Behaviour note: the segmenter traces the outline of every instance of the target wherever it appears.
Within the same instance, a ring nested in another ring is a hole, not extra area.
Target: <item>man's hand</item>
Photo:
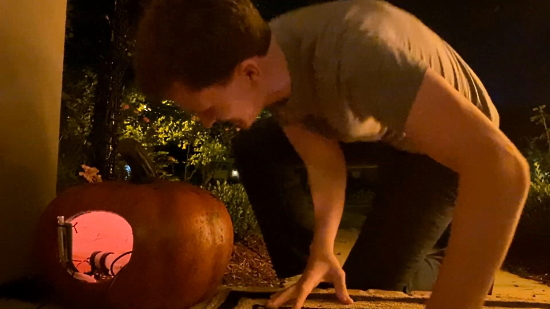
[[[339,300],[344,304],[348,305],[354,303],[350,297],[347,290],[345,280],[345,274],[333,252],[324,251],[316,252],[314,247],[313,249],[308,262],[306,269],[303,274],[297,282],[283,291],[273,295],[267,303],[267,308],[277,308],[290,301],[295,300],[293,309],[297,309],[302,308],[307,297],[316,286],[322,282],[330,282],[334,284],[336,294]]]
[[[302,159],[307,169],[315,214],[315,225],[313,241],[311,247],[309,260],[304,273],[297,283],[281,293],[274,295],[268,303],[268,307],[278,307],[290,300],[296,300],[295,308],[301,308],[308,294],[322,281],[332,282],[335,286],[338,297],[342,302],[347,303],[351,302],[345,286],[345,275],[333,252],[335,239],[341,219],[344,206],[346,182],[346,168],[344,156],[337,140],[329,139],[307,130],[300,125],[290,125],[283,128],[290,142]]]

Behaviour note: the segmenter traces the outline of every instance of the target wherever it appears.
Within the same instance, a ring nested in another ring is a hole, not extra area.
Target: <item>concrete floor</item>
[[[536,300],[546,302],[550,302],[550,286],[544,285],[532,280],[525,279],[510,273],[503,271],[497,273],[493,290],[493,296],[497,298],[501,297],[506,298],[514,298],[530,300]],[[335,246],[335,252],[340,262],[343,263],[347,257],[357,237],[357,230],[340,230],[337,239]]]
[[[496,276],[493,291],[492,298],[521,299],[533,301],[550,302],[550,286],[545,285],[532,280],[522,278],[516,275],[503,271],[499,271]],[[347,258],[351,249],[357,238],[358,231],[354,229],[347,229],[339,231],[335,245],[335,254],[342,265]],[[285,286],[288,286],[295,282],[299,277],[299,276],[292,278],[286,282]]]
[[[522,278],[504,271],[500,271],[496,277],[492,296],[487,299],[506,299],[508,300],[512,299],[520,301],[534,301],[542,303],[550,303],[550,287],[536,282],[535,281]],[[338,236],[335,246],[335,252],[340,262],[343,263],[347,257],[357,237],[357,230],[340,230]],[[63,309],[51,304],[43,303],[31,303],[14,300],[0,299],[0,309]],[[289,280],[286,285],[288,285],[298,278],[292,278],[295,280]]]

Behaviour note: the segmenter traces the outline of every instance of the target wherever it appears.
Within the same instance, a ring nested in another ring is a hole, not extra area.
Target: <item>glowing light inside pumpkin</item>
[[[89,259],[92,254],[97,251],[106,252],[114,252],[106,258],[106,263],[109,268],[112,263],[115,275],[125,265],[129,262],[132,254],[127,254],[119,259],[113,264],[114,260],[118,257],[127,252],[132,251],[133,245],[133,235],[132,228],[125,219],[113,213],[97,211],[84,214],[68,220],[73,226],[72,259],[74,264],[81,274],[88,273],[91,269],[91,265]],[[85,280],[80,274],[77,278]]]

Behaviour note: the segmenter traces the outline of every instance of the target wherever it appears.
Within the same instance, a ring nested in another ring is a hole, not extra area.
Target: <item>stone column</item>
[[[42,212],[55,195],[60,113],[61,90],[66,12],[66,0],[0,0],[0,285],[25,278],[33,273],[31,252],[35,228]]]

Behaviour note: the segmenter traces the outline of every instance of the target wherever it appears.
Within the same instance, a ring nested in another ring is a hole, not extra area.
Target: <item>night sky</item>
[[[487,88],[501,115],[501,129],[519,146],[524,146],[524,137],[539,133],[539,129],[529,122],[533,107],[545,104],[550,105],[550,0],[473,0],[457,1],[427,0],[389,0],[389,2],[414,14],[453,46],[477,73]],[[264,17],[268,19],[291,9],[321,1],[309,0],[257,0],[257,5]]]

